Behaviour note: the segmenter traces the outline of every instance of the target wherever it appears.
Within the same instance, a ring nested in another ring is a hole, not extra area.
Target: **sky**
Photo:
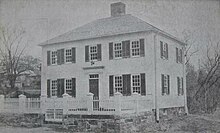
[[[126,13],[137,17],[173,35],[182,40],[184,40],[185,34],[189,35],[192,43],[193,41],[193,47],[191,51],[198,49],[200,50],[192,59],[195,64],[199,58],[203,58],[203,54],[207,44],[210,39],[214,42],[220,41],[220,0],[0,0],[0,24],[5,25],[11,25],[22,26],[26,32],[26,37],[29,43],[25,54],[32,55],[37,58],[41,58],[41,48],[38,44],[59,35],[97,19],[110,17],[110,4],[116,2],[120,1],[126,4]]]

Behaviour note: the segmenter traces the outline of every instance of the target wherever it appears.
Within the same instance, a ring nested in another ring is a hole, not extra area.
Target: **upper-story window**
[[[69,62],[75,63],[76,61],[76,49],[77,48],[73,47],[69,49],[58,49],[55,51],[47,51],[47,65],[50,66],[51,64],[54,65],[61,65],[65,63],[66,61],[66,63]]]
[[[132,75],[132,83],[133,93],[135,93],[135,92],[140,94],[141,92],[141,82],[140,75]]]
[[[115,43],[114,46],[114,56],[115,58],[119,58],[122,57],[122,43]]]
[[[161,81],[162,81],[161,85],[162,89],[162,95],[169,95],[170,93],[170,87],[169,83],[170,85],[170,80],[169,75],[166,75],[162,74],[161,77]]]
[[[163,59],[168,59],[168,44],[163,42],[164,41],[160,41],[160,45],[161,57]]]
[[[99,44],[90,46],[89,45],[85,46],[85,60],[86,62],[93,61],[101,61],[102,55],[102,53],[101,44]]]
[[[72,49],[66,49],[66,54],[65,52],[66,58],[66,62],[72,62]]]
[[[51,54],[51,64],[57,64],[57,51],[52,51]]]
[[[109,45],[109,57],[110,61],[112,59],[123,58],[138,57],[136,56],[141,57],[145,56],[145,46],[144,39],[138,39],[140,40],[135,40],[129,41],[131,40],[127,40],[120,42],[116,43],[110,42]]]
[[[183,54],[182,49],[176,48],[176,62],[179,63],[183,63]]]
[[[114,83],[115,87],[115,92],[119,92],[122,93],[123,87],[123,85],[122,76],[115,76],[115,85]]]
[[[90,60],[92,61],[97,60],[97,46],[91,46],[90,49]]]
[[[131,52],[132,56],[140,56],[140,46],[139,41],[132,41],[131,47],[131,51],[133,52]]]

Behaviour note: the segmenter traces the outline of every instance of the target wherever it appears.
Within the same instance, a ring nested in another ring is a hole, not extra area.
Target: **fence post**
[[[19,113],[25,113],[26,109],[26,96],[22,94],[20,95],[19,96]]]
[[[115,110],[117,115],[119,115],[120,117],[121,111],[121,100],[122,94],[120,92],[116,92],[114,95],[115,99],[114,98],[115,102],[114,100],[116,110]]]
[[[0,95],[0,112],[3,112],[4,108],[4,97],[5,99],[4,95]]]
[[[70,94],[65,93],[61,96],[63,96],[63,113],[64,115],[68,114],[68,106],[69,108],[68,104],[68,100],[70,96],[68,95]]]
[[[131,94],[133,95],[132,96],[135,102],[135,113],[138,114],[139,112],[139,100],[140,94],[136,92]]]
[[[87,96],[87,102],[88,114],[91,114],[93,110],[93,98],[94,94],[92,93],[88,93]]]
[[[40,106],[41,114],[45,114],[46,112],[46,102],[47,96],[45,95],[41,95],[40,98]]]

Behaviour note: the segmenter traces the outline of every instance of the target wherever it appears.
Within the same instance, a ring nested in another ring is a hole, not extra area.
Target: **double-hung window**
[[[57,64],[57,51],[52,51],[51,54],[51,64]]]
[[[164,41],[160,41],[160,44],[161,56],[162,59],[167,59],[168,61],[168,44],[163,42]]]
[[[184,91],[183,90],[183,78],[181,77],[177,77],[177,83],[178,91],[178,95],[183,95]]]
[[[72,79],[66,79],[66,93],[70,95],[72,95]]]
[[[176,62],[179,63],[183,63],[183,56],[182,58],[183,54],[182,49],[178,48],[176,48]]]
[[[162,87],[162,95],[169,95],[170,91],[170,87],[169,83],[170,85],[169,81],[170,83],[169,75],[166,75],[162,74],[161,77],[162,85],[161,83]]]
[[[139,41],[132,41],[131,48],[131,52],[132,56],[140,56],[140,45]]]
[[[123,87],[123,83],[122,76],[115,76],[115,85],[114,83],[115,87],[115,92],[119,92],[122,93]]]
[[[66,49],[66,54],[65,52],[66,58],[66,62],[72,62],[72,49]]]
[[[57,96],[57,80],[52,80],[51,85],[51,96]]]
[[[90,60],[92,61],[96,61],[98,59],[98,55],[97,46],[90,46]]]
[[[141,94],[141,82],[140,75],[132,75],[132,85],[133,93],[136,93],[134,92]]]
[[[122,56],[122,43],[115,43],[114,46],[114,57],[117,58],[121,58]]]

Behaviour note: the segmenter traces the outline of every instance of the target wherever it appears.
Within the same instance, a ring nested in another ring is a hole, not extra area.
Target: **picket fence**
[[[78,99],[71,97],[67,94],[64,94],[62,98],[49,98],[45,97],[37,98],[28,98],[24,95],[20,95],[19,98],[4,98],[4,96],[0,95],[0,112],[11,113],[28,113],[28,114],[32,113],[45,114],[45,121],[61,121],[64,115],[72,115],[70,114],[77,115],[120,115],[133,113],[137,113],[147,111],[152,109],[153,105],[152,99],[151,95],[146,96],[142,96],[136,93],[129,97],[123,97],[121,93],[117,93],[112,97],[108,99],[93,99],[93,94],[89,93],[84,99]]]

